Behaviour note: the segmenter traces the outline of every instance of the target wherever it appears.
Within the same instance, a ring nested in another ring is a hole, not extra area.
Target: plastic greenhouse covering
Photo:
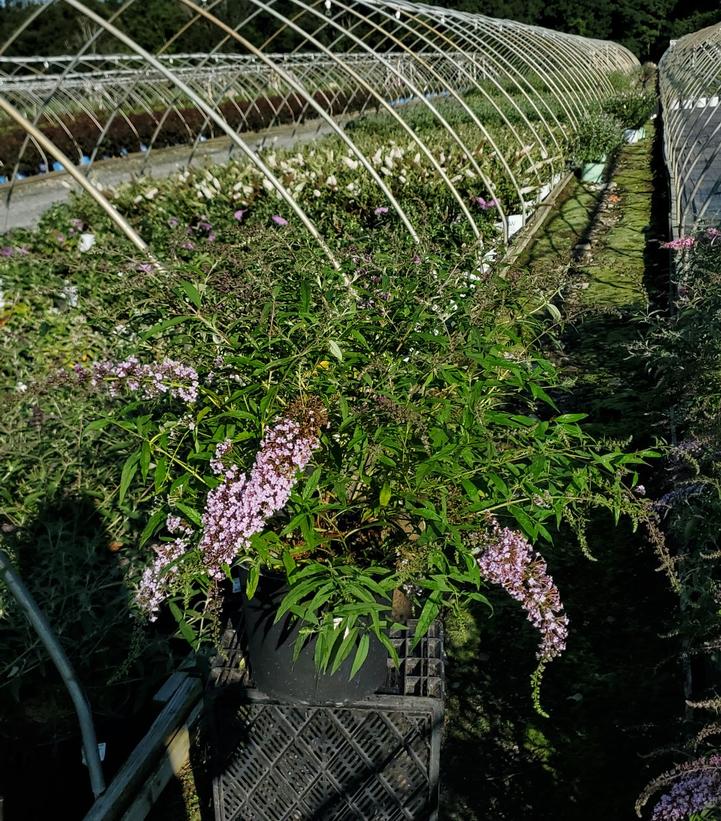
[[[679,39],[664,55],[659,66],[660,89],[663,109],[666,158],[672,188],[672,228],[678,235],[691,233],[701,227],[718,224],[721,217],[721,109],[719,105],[721,90],[721,28],[717,25],[696,32]]]

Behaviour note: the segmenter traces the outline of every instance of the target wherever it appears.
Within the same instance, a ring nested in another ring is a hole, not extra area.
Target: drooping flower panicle
[[[198,398],[199,380],[197,371],[192,367],[168,358],[158,363],[148,364],[140,363],[136,357],[130,357],[123,361],[115,363],[108,361],[95,362],[89,369],[77,364],[74,369],[77,378],[95,387],[107,382],[108,391],[111,397],[118,397],[122,388],[148,399],[156,398],[162,395],[178,398],[190,404],[194,403]]]
[[[238,553],[249,545],[251,537],[262,530],[268,519],[287,504],[299,471],[305,468],[319,443],[318,430],[324,422],[324,413],[318,406],[294,409],[289,416],[274,425],[266,431],[249,477],[242,473],[237,466],[224,467],[223,459],[230,450],[230,443],[226,442],[219,444],[211,468],[223,477],[222,483],[209,492],[202,520],[202,533],[199,546],[204,563],[213,578],[222,579],[224,575],[223,566],[230,564]]]
[[[177,561],[187,552],[191,545],[192,529],[181,521],[179,517],[170,515],[166,521],[166,528],[172,534],[176,535],[175,539],[169,542],[154,545],[155,558],[152,564],[144,570],[136,596],[137,603],[148,616],[150,621],[156,621],[159,608],[167,596],[170,583],[178,571]]]
[[[636,811],[638,816],[651,795],[663,788],[668,789],[655,804],[651,817],[652,821],[683,821],[709,808],[721,806],[721,755],[712,755],[681,764],[657,778],[646,788],[636,804]]]
[[[660,247],[664,249],[675,250],[681,250],[695,246],[696,240],[694,236],[690,235],[677,238],[668,242],[662,243]]]
[[[235,464],[225,465],[234,445],[230,439],[219,443],[210,462],[211,471],[223,477],[222,482],[208,493],[202,519],[202,526],[198,548],[209,575],[216,580],[224,579],[224,565],[229,565],[240,551],[249,545],[251,537],[263,529],[268,519],[286,505],[299,472],[309,463],[313,451],[319,444],[318,431],[326,422],[325,408],[319,403],[311,403],[304,406],[292,406],[287,416],[267,430],[249,476],[243,475]],[[151,566],[145,569],[139,585],[137,602],[153,621],[162,603],[168,595],[171,582],[178,572],[178,560],[191,549],[197,533],[177,516],[169,515],[166,521],[167,530],[177,538],[154,547],[156,556]]]
[[[522,605],[530,622],[540,633],[541,639],[537,653],[538,661],[544,664],[559,656],[565,650],[568,631],[568,619],[564,611],[558,590],[548,572],[546,563],[523,535],[508,528],[501,528],[497,521],[491,520],[491,534],[480,539],[482,545],[476,559],[482,576],[488,581],[502,587],[511,597]]]

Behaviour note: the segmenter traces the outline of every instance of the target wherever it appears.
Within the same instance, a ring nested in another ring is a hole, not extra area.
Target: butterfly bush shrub
[[[539,329],[535,321],[514,319],[504,281],[479,289],[467,267],[441,269],[434,258],[410,252],[402,270],[390,270],[381,254],[355,250],[345,256],[341,272],[319,262],[314,269],[291,272],[229,315],[224,314],[227,298],[205,280],[178,285],[179,311],[143,333],[142,346],[166,349],[166,360],[141,364],[143,352],[129,362],[80,367],[75,378],[90,389],[116,394],[116,411],[92,424],[115,448],[127,450],[119,477],[119,505],[147,518],[139,543],[147,557],[136,581],[138,607],[153,618],[168,605],[183,635],[197,648],[207,636],[219,590],[240,565],[246,569],[248,594],[252,596],[262,572],[284,573],[289,589],[278,613],[291,612],[302,624],[301,637],[319,636],[318,664],[332,670],[353,652],[356,668],[367,655],[369,634],[393,651],[388,639],[394,590],[404,592],[419,616],[417,638],[442,611],[473,601],[487,603],[487,586],[499,586],[520,603],[539,635],[538,665],[544,666],[563,650],[568,626],[560,595],[540,553],[550,548],[556,528],[571,526],[585,546],[584,522],[590,508],[600,507],[638,522],[652,514],[648,503],[632,491],[638,465],[654,452],[628,453],[614,443],[596,442],[581,428],[582,415],[559,413],[552,395],[557,381],[554,367],[528,346]],[[496,311],[488,313],[488,300],[496,287]],[[192,346],[192,354],[181,367],[181,352]]]
[[[654,821],[718,818],[721,804],[721,758],[719,747],[719,676],[718,655],[721,633],[719,577],[721,514],[721,263],[718,227],[710,226],[661,245],[673,254],[674,309],[666,319],[657,318],[645,354],[659,381],[659,388],[672,412],[677,440],[666,458],[667,487],[655,505],[672,550],[669,557],[678,577],[679,608],[673,621],[684,652],[678,662],[686,680],[685,705],[679,698],[679,716],[685,714],[686,720],[671,741],[684,758],[645,787],[636,807],[639,817],[647,804]]]

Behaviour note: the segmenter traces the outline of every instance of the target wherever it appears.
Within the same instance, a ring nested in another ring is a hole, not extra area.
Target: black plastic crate
[[[428,697],[442,699],[444,695],[444,653],[442,624],[437,621],[432,623],[426,635],[413,647],[413,637],[416,624],[416,620],[411,620],[408,625],[408,630],[402,631],[398,630],[391,633],[390,637],[400,659],[400,664],[398,669],[389,662],[388,678],[383,692],[396,693],[402,695]]]
[[[380,695],[342,706],[289,704],[271,701],[257,691],[237,686],[226,688],[213,699],[212,718],[214,727],[213,792],[216,821],[390,821],[435,819],[437,811],[440,749],[443,712],[441,699]]]
[[[361,701],[338,705],[280,703],[253,689],[244,664],[239,634],[231,627],[224,633],[221,651],[213,664],[208,712],[216,821],[423,821],[437,818],[439,761],[443,718],[444,668],[442,626],[436,622],[414,649],[411,645],[416,622],[410,622],[408,631],[399,631],[390,636],[400,656],[400,667],[389,665],[388,678],[379,693]]]

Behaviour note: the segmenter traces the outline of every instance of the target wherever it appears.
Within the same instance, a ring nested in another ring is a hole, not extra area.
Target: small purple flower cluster
[[[374,215],[377,216],[383,216],[388,214],[389,212],[389,208],[385,206],[379,206],[374,209]]]
[[[675,250],[681,250],[693,247],[696,243],[695,237],[688,235],[690,236],[679,237],[668,242],[662,243],[660,247],[664,249]]]
[[[279,215],[272,215],[271,220],[275,225],[279,227],[283,227],[288,225],[288,221],[283,217]]]
[[[212,243],[216,242],[217,236],[212,225],[206,218],[200,218],[192,225],[187,230],[187,234],[200,239],[204,238],[207,242]]]
[[[489,210],[497,207],[499,203],[497,199],[493,198],[494,199],[487,200],[482,197],[474,197],[473,202],[482,210]]]
[[[536,654],[540,662],[546,663],[557,657],[565,650],[568,631],[568,619],[565,615],[558,590],[548,572],[545,562],[523,535],[508,528],[501,528],[494,518],[491,522],[490,538],[485,536],[485,545],[477,559],[481,574],[486,580],[502,587],[511,597],[522,605],[530,622],[541,633],[541,642]]]
[[[137,603],[147,614],[150,621],[155,621],[161,604],[167,596],[170,583],[178,571],[177,561],[186,553],[190,546],[193,533],[192,529],[181,521],[180,517],[169,515],[166,521],[166,527],[176,538],[170,542],[154,545],[156,556],[152,565],[144,570],[136,596]]]
[[[667,793],[663,795],[654,808],[651,821],[683,821],[693,814],[699,813],[707,808],[721,805],[721,756],[712,756],[707,759],[702,759],[687,765],[688,769],[677,778]]]
[[[658,510],[669,509],[680,502],[685,501],[694,496],[699,495],[705,491],[707,487],[704,483],[689,483],[673,489],[662,496],[654,502],[654,507]]]
[[[226,468],[223,461],[232,444],[226,441],[218,445],[211,467],[219,475],[223,476],[222,483],[209,492],[202,520],[203,530],[199,545],[204,562],[211,577],[221,580],[224,576],[223,566],[231,563],[238,553],[249,545],[251,537],[262,530],[268,519],[287,504],[299,471],[305,468],[319,443],[318,432],[324,414],[313,408],[304,408],[292,418],[286,418],[269,428],[262,440],[260,448],[249,476],[243,475],[235,464]]]
[[[155,263],[149,262],[141,263],[136,266],[136,270],[140,273],[144,273],[148,274],[152,273],[156,271],[158,267]]]
[[[309,463],[313,451],[319,444],[318,431],[328,420],[321,402],[313,401],[304,406],[294,405],[289,408],[288,416],[270,428],[264,436],[249,477],[244,476],[236,465],[225,466],[233,441],[227,440],[218,444],[209,465],[214,473],[223,477],[222,483],[208,493],[202,520],[203,527],[198,547],[209,575],[216,580],[224,579],[223,565],[230,564],[239,551],[248,545],[252,536],[263,528],[270,517],[285,506],[300,471]],[[137,602],[153,622],[162,603],[169,594],[172,581],[178,572],[179,560],[190,550],[196,534],[190,526],[175,515],[169,515],[166,520],[167,530],[176,537],[173,541],[153,546],[156,556],[152,564],[143,573],[136,597]]]
[[[210,467],[213,473],[217,475],[224,475],[226,471],[224,460],[227,455],[232,449],[232,440],[226,440],[217,445],[214,456],[210,461]]]
[[[8,258],[16,255],[20,256],[29,254],[28,248],[24,246],[5,246],[0,249],[0,257],[6,257]]]
[[[79,381],[88,383],[94,387],[108,381],[108,391],[111,397],[118,397],[121,386],[132,392],[140,392],[143,398],[150,399],[163,395],[178,398],[190,404],[195,403],[198,397],[199,379],[197,371],[192,367],[168,358],[159,363],[143,364],[135,357],[116,363],[105,361],[97,362],[90,368],[85,368],[80,365],[74,367],[75,374]]]

